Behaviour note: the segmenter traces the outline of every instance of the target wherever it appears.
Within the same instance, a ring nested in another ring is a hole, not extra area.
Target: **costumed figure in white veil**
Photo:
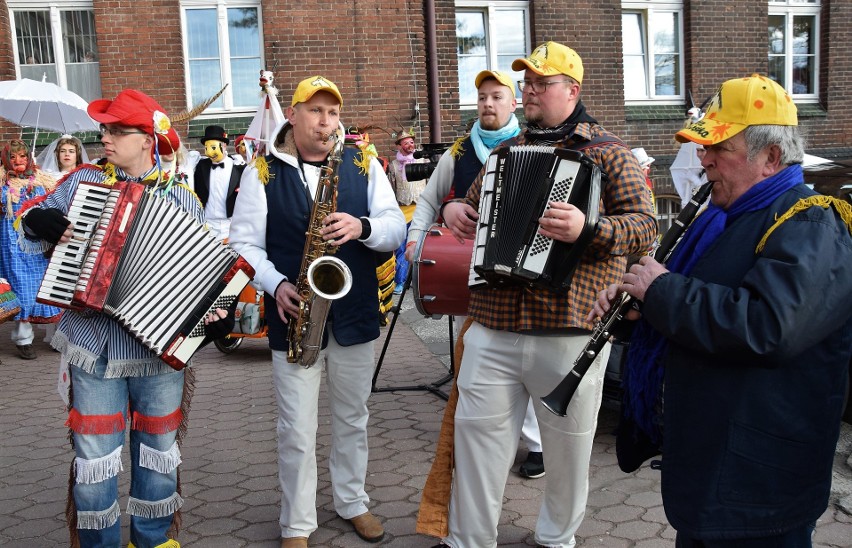
[[[40,152],[36,159],[36,163],[42,170],[56,179],[57,181],[80,165],[90,163],[88,155],[80,139],[69,134],[63,134],[52,142]]]

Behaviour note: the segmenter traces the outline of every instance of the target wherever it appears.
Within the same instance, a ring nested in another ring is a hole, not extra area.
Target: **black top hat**
[[[229,144],[229,139],[228,134],[224,128],[216,125],[206,126],[204,136],[200,140],[202,145],[209,140],[217,140],[225,143],[226,145]]]

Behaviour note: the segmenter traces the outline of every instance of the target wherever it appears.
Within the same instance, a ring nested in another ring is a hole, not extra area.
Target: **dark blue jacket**
[[[660,277],[648,288],[642,313],[651,325],[670,340],[665,366],[662,492],[666,515],[675,529],[697,539],[773,536],[814,521],[826,510],[852,344],[852,236],[835,209],[813,206],[792,216],[768,237],[764,250],[756,252],[757,244],[775,220],[800,199],[815,194],[802,184],[781,195],[769,208],[745,214],[733,222],[699,260],[689,278],[671,272]]]

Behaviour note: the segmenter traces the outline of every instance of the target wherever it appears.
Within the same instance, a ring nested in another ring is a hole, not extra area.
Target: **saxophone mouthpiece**
[[[330,134],[326,133],[321,133],[322,142],[323,144],[327,144],[330,137]]]

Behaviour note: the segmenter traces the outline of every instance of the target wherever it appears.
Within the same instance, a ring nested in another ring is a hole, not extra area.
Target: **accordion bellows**
[[[487,159],[480,193],[479,220],[471,265],[474,272],[492,286],[511,284],[529,284],[563,292],[570,288],[572,275],[593,237],[598,220],[601,189],[601,171],[589,158],[577,151],[553,147],[524,145],[496,149]],[[578,239],[570,244],[538,235],[539,221],[551,202],[567,202],[579,208],[586,216],[585,224]]]
[[[144,345],[175,369],[182,369],[205,339],[204,318],[213,308],[227,308],[235,300],[254,274],[252,267],[234,250],[220,242],[195,218],[175,204],[149,191],[145,186],[132,183],[117,183],[111,186],[87,182],[80,182],[68,210],[68,217],[74,224],[74,237],[72,241],[55,246],[37,297],[39,302],[76,310],[88,309],[102,312],[119,323]]]

